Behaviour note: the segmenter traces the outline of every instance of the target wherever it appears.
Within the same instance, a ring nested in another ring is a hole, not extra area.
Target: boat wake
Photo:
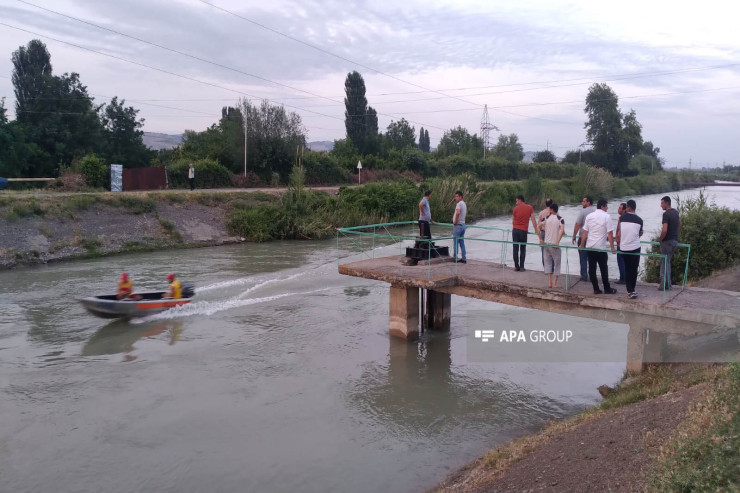
[[[309,291],[284,293],[257,298],[242,299],[243,294],[239,296],[224,300],[216,301],[206,301],[192,302],[189,304],[176,307],[165,312],[137,319],[131,320],[131,323],[136,324],[146,323],[157,320],[163,320],[194,316],[204,315],[209,316],[219,312],[261,303],[269,302],[283,298],[294,296],[309,295],[329,290],[331,288],[323,288]]]
[[[248,284],[255,284],[244,293],[247,293],[253,291],[267,285],[278,282],[288,281],[302,276],[306,274],[306,272],[301,272],[289,276],[276,278],[260,277],[253,277],[239,278],[220,282],[197,288],[197,293],[201,293],[236,286]]]

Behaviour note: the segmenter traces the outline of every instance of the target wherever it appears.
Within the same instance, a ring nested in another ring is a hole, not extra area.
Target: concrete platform
[[[666,293],[665,299],[655,284],[638,283],[636,290],[639,296],[636,300],[628,298],[624,285],[613,285],[618,291],[616,295],[594,294],[590,282],[581,281],[579,276],[568,276],[566,291],[566,275],[559,276],[558,288],[548,288],[546,275],[541,271],[530,270],[519,272],[498,263],[470,260],[465,264],[456,264],[448,259],[437,259],[414,266],[402,266],[402,256],[391,256],[338,265],[340,274],[386,282],[395,288],[418,288],[512,305],[608,321],[622,322],[635,326],[647,326],[665,333],[693,335],[713,330],[737,329],[740,325],[740,293],[702,288],[674,288]]]

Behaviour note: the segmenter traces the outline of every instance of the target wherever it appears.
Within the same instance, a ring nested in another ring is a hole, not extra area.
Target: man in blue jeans
[[[583,235],[582,228],[588,215],[596,210],[591,196],[584,196],[582,200],[582,208],[577,217],[573,232],[572,240],[572,244],[581,245],[581,239],[580,235]],[[581,249],[578,250],[580,263],[580,279],[584,281],[589,281],[589,265],[588,252]]]
[[[467,208],[465,203],[463,200],[463,192],[458,190],[455,194],[455,201],[457,202],[454,215],[453,216],[453,238],[454,236],[453,258],[457,261],[458,242],[459,243],[461,254],[461,258],[458,262],[465,264],[466,262],[466,252],[464,240],[464,236],[466,227],[465,224]]]

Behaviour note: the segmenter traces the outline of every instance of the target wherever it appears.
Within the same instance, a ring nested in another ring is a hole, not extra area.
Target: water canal
[[[454,297],[451,333],[426,333],[417,344],[388,337],[388,288],[385,284],[339,276],[336,263],[363,257],[329,242],[282,242],[139,254],[55,264],[0,273],[0,480],[3,491],[23,492],[240,491],[421,491],[497,444],[538,429],[548,420],[570,415],[600,401],[596,386],[617,381],[625,370],[624,362],[470,364],[466,360],[465,312],[509,308],[475,300]],[[183,309],[132,322],[108,322],[88,316],[73,298],[113,290],[119,273],[127,270],[140,290],[163,288],[166,274],[172,270],[199,287],[196,301]],[[638,210],[651,234],[660,224],[659,195],[638,198]],[[736,190],[711,189],[716,203],[739,209]],[[489,244],[470,241],[468,256],[496,259]],[[614,325],[612,337],[594,343],[626,346],[626,326]],[[571,231],[577,208],[565,206],[561,211]],[[480,221],[486,226],[509,227],[509,217]],[[526,263],[536,269],[540,252],[534,248]],[[375,255],[395,254],[398,247],[379,247]],[[573,325],[588,326],[592,321],[573,318]],[[618,201],[609,204],[615,216]]]

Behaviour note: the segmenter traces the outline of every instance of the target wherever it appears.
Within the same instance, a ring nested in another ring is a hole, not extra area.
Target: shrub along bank
[[[667,173],[616,180],[606,171],[579,165],[572,176],[561,179],[545,179],[535,172],[522,181],[478,182],[471,173],[445,178],[432,178],[419,185],[410,179],[392,182],[373,183],[359,187],[341,187],[336,195],[306,189],[306,169],[295,168],[291,174],[288,191],[284,193],[237,192],[147,193],[16,196],[12,194],[0,196],[0,222],[5,231],[16,231],[15,235],[33,237],[36,246],[16,240],[10,234],[0,239],[0,252],[6,258],[17,259],[6,264],[51,260],[49,250],[55,251],[55,258],[107,254],[125,251],[221,243],[243,239],[257,242],[281,239],[319,239],[334,236],[335,228],[384,222],[413,221],[418,218],[418,202],[425,189],[431,189],[434,219],[439,222],[450,222],[454,209],[454,191],[462,190],[469,208],[469,219],[509,213],[518,194],[524,194],[530,204],[540,207],[548,196],[560,204],[577,203],[584,193],[612,198],[617,190],[638,190],[642,193],[670,192],[681,187],[674,174]],[[83,223],[90,220],[86,211],[94,211],[98,217],[107,217],[111,226],[133,214],[142,218],[134,226],[150,221],[146,234],[135,227],[123,233],[123,241],[118,236],[87,233]],[[197,212],[215,219],[203,221],[215,232],[206,239],[186,232],[189,211],[177,207],[202,207]],[[59,217],[72,223],[66,231],[78,231],[71,237],[62,239],[39,230],[55,231]],[[187,163],[181,162],[175,175],[184,183]],[[152,232],[151,221],[160,229]]]

